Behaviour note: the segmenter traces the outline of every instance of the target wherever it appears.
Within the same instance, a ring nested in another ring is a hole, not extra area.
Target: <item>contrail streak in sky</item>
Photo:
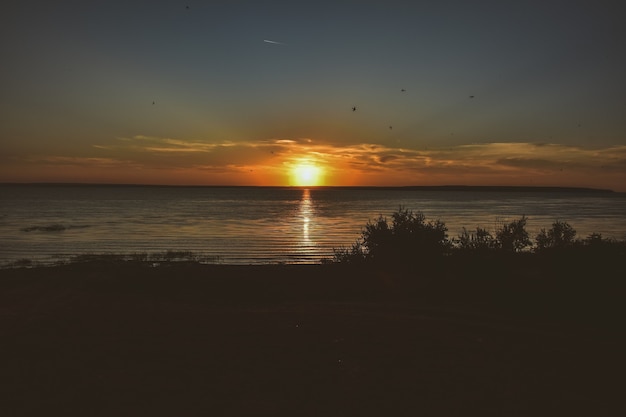
[[[286,45],[284,43],[270,40],[264,39],[266,40],[262,40],[267,43],[282,45]]]

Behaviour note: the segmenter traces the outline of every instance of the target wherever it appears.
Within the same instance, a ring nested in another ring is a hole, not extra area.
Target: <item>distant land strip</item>
[[[448,185],[426,186],[419,185],[411,186],[280,186],[226,185],[167,185],[145,184],[121,184],[99,183],[48,183],[44,182],[26,183],[20,183],[8,182],[6,183],[0,183],[0,186],[18,186],[51,187],[59,186],[68,187],[143,187],[166,188],[243,188],[306,189],[328,189],[351,190],[384,190],[417,191],[456,191],[479,192],[565,192],[588,193],[615,193],[615,191],[608,189],[604,189],[580,187],[538,186],[486,186],[464,185]]]

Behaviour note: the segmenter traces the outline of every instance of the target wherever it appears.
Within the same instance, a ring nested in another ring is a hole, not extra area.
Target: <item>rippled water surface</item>
[[[364,225],[380,215],[389,216],[400,207],[423,212],[428,220],[441,219],[448,226],[450,238],[457,236],[463,228],[474,229],[478,226],[494,231],[502,222],[515,220],[526,214],[528,218],[527,229],[533,237],[543,228],[549,228],[554,220],[566,221],[576,229],[578,237],[585,237],[593,232],[621,240],[626,239],[626,195],[617,193],[432,191],[399,189],[388,189],[213,187],[74,186],[26,186],[0,185],[0,265],[23,259],[41,260],[60,259],[79,254],[123,254],[164,252],[169,250],[190,251],[224,263],[313,263],[333,256],[333,248],[348,247],[358,238]]]

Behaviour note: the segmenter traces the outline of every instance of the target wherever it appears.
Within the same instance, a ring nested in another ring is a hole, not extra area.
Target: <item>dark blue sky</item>
[[[70,180],[133,182],[168,182],[163,170],[173,170],[171,182],[281,184],[281,172],[303,160],[327,167],[327,183],[510,183],[605,186],[612,189],[626,180],[626,29],[617,2],[590,1],[504,2],[296,2],[260,1],[199,2],[40,2],[14,2],[2,13],[0,149],[5,167],[0,173],[0,181],[33,180],[56,169]],[[114,166],[118,176],[105,176]]]

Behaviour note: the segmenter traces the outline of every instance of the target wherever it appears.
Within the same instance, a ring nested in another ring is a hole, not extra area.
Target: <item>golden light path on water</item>
[[[313,211],[310,193],[310,189],[304,189],[302,199],[300,203],[300,212],[303,223],[302,224],[302,247],[308,247],[312,245],[309,235],[309,224],[313,215]]]

